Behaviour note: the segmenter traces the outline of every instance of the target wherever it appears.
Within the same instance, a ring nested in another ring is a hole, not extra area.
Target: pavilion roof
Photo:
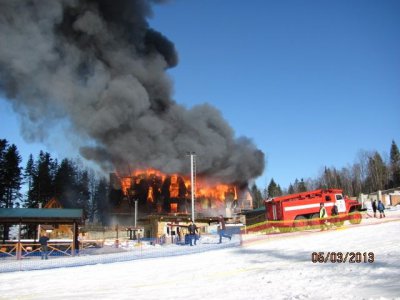
[[[83,223],[83,210],[81,209],[46,208],[0,208],[0,224],[8,223],[11,224],[16,224],[20,223],[25,224],[62,224]]]

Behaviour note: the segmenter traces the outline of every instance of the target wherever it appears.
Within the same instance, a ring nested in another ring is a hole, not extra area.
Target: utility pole
[[[138,203],[138,199],[135,199],[134,203],[135,205],[134,220],[134,227],[136,230],[137,224],[137,217]]]
[[[190,155],[191,171],[191,219],[194,223],[195,221],[195,215],[194,208],[195,202],[196,182],[196,162],[195,158],[196,156],[195,152],[188,152],[187,155]]]

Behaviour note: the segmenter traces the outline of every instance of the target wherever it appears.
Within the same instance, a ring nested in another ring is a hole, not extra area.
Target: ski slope
[[[171,299],[326,299],[400,299],[400,229],[399,212],[387,212],[387,219],[366,219],[363,226],[349,226],[342,229],[319,232],[306,232],[295,235],[265,236],[263,239],[247,243],[243,246],[187,255],[145,259],[125,262],[56,269],[5,273],[0,274],[0,299]],[[329,260],[325,263],[312,263],[312,252],[336,253],[359,252],[374,255],[374,262],[349,263],[350,256],[342,263],[333,263]]]

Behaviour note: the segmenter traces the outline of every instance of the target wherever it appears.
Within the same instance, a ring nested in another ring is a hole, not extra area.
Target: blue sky
[[[174,82],[174,99],[187,107],[207,102],[218,108],[235,131],[238,137],[244,135],[251,138],[266,155],[267,163],[264,175],[257,179],[258,185],[263,186],[273,177],[281,186],[286,187],[297,178],[316,177],[324,166],[343,167],[353,163],[359,150],[375,150],[388,155],[393,138],[400,146],[400,1],[334,1],[198,0],[177,0],[155,7],[151,25],[174,42],[179,54],[179,65],[168,71]],[[25,158],[30,152],[36,155],[41,148],[60,156],[65,155],[58,145],[46,146],[40,143],[33,144],[24,142],[20,135],[17,119],[9,105],[1,101],[0,117],[1,121],[0,138],[6,138],[17,145]]]

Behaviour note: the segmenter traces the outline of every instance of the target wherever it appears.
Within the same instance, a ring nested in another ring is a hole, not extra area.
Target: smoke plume
[[[219,111],[209,105],[202,105],[187,109],[171,100],[172,84],[165,70],[177,65],[178,59],[174,44],[159,32],[149,27],[147,19],[152,16],[151,4],[165,1],[157,0],[120,0],[116,1],[100,0],[0,0],[0,88],[22,118],[26,137],[37,140],[45,139],[53,124],[64,122],[70,126],[69,130],[85,142],[79,145],[80,154],[88,160],[94,161],[106,171],[125,171],[137,168],[155,168],[167,173],[173,173],[187,171],[188,161],[185,157],[186,151],[194,151],[198,156],[197,173],[226,182],[245,182],[260,175],[264,167],[264,154],[247,138],[235,138],[233,130],[222,117]]]

